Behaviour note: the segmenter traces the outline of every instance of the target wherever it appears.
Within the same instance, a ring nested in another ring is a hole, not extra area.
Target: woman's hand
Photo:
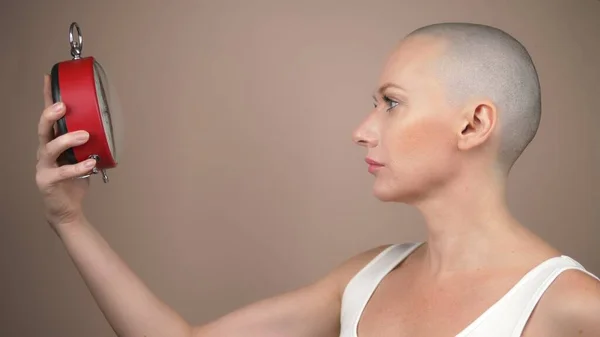
[[[45,108],[42,113],[38,126],[39,147],[37,152],[36,183],[42,195],[45,206],[45,217],[53,228],[65,224],[77,222],[83,217],[82,202],[89,186],[89,180],[76,178],[89,173],[95,166],[95,160],[90,159],[73,165],[69,164],[61,165],[59,161],[60,155],[69,148],[81,145],[87,142],[89,135],[86,131],[80,130],[71,131],[56,138],[54,129],[55,123],[66,113],[66,106],[62,103],[52,104],[50,80],[47,74],[44,80],[44,92]]]

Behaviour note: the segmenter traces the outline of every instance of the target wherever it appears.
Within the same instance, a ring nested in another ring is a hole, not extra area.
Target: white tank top
[[[580,264],[572,258],[563,255],[546,260],[531,270],[498,301],[489,308],[455,337],[519,337],[534,308],[546,290],[561,272],[571,269],[576,269],[582,271],[595,278],[600,279],[588,271]],[[353,277],[346,287],[342,298],[341,319],[341,330],[340,337],[357,337],[358,324],[367,303],[383,278],[412,252],[423,243],[419,242],[392,245],[381,252]]]

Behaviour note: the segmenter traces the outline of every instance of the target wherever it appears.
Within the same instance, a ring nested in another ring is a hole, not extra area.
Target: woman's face
[[[353,137],[356,143],[366,147],[368,160],[376,161],[382,165],[370,165],[370,172],[375,176],[374,194],[383,201],[411,202],[427,196],[448,181],[457,170],[459,164],[457,142],[461,127],[457,115],[446,102],[445,93],[435,74],[434,64],[443,47],[440,43],[428,38],[421,37],[404,40],[393,53],[384,67],[379,83],[379,87],[374,97],[375,107],[355,131]]]

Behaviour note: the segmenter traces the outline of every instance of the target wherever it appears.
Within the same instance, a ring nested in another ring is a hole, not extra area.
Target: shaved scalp
[[[486,98],[494,102],[498,111],[500,131],[500,145],[498,159],[502,170],[507,174],[536,134],[541,118],[541,99],[539,79],[533,62],[526,48],[512,36],[500,29],[484,25],[471,23],[439,23],[420,28],[409,34],[407,38],[425,35],[441,39],[445,46],[439,61],[438,74],[447,91],[448,98],[453,105],[459,106],[471,98]]]

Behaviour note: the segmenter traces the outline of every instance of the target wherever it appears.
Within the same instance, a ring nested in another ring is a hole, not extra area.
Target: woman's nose
[[[378,133],[374,129],[374,125],[369,125],[373,123],[370,123],[367,122],[362,124],[354,131],[353,136],[353,140],[357,145],[365,147],[373,147],[377,146],[378,142]]]

